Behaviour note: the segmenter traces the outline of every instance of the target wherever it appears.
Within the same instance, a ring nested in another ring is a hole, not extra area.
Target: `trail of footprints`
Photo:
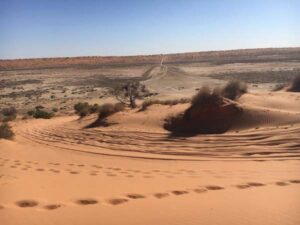
[[[95,205],[98,204],[115,206],[123,204],[128,202],[132,200],[138,200],[147,198],[152,197],[157,199],[161,199],[173,196],[177,196],[184,195],[192,193],[200,194],[205,193],[209,191],[216,191],[225,190],[226,188],[222,186],[214,185],[208,185],[206,186],[200,186],[193,189],[186,189],[174,190],[163,192],[159,192],[148,195],[144,195],[136,193],[132,193],[126,194],[120,197],[115,197],[101,201],[96,198],[81,198],[74,201],[72,203],[79,206]],[[57,209],[68,206],[63,204],[58,203],[48,204],[41,204],[35,200],[21,200],[16,202],[15,201],[15,205],[21,208],[34,208],[40,206],[46,210],[55,210]],[[227,188],[235,188],[242,189],[255,188],[260,187],[268,185],[266,184],[255,182],[250,182],[242,184],[234,185]],[[300,184],[300,179],[293,179],[295,180],[279,181],[271,184],[281,186],[285,186],[293,184]],[[6,208],[2,205],[0,205],[0,210]]]
[[[88,165],[71,163],[64,165],[60,163],[51,162],[47,163],[50,166],[55,167],[47,169],[40,167],[40,163],[32,161],[12,160],[0,157],[0,167],[5,166],[15,169],[19,168],[22,170],[27,170],[31,169],[41,173],[46,171],[56,173],[67,172],[72,175],[80,174],[83,171],[77,168],[83,169],[84,167],[90,176],[98,176],[99,171],[103,171],[108,176],[115,176],[123,174],[127,177],[133,177],[133,173],[143,175],[144,178],[151,177],[153,173],[162,175],[166,177],[173,177],[179,174],[182,175],[186,175],[192,177],[197,177],[197,172],[193,170],[181,169],[174,171],[164,171],[156,169],[149,171],[130,169],[125,170],[117,167],[106,167],[98,165]],[[148,195],[144,195],[136,193],[132,193],[126,194],[120,197],[116,197],[101,201],[95,198],[86,198],[78,199],[72,202],[73,204],[81,206],[101,204],[110,205],[114,206],[123,204],[133,200],[146,199],[144,198],[152,197],[157,199],[161,199],[173,196],[179,196],[194,193],[199,194],[211,191],[217,191],[226,189],[225,187],[216,185],[208,185],[206,186],[200,186],[193,189],[171,190],[163,192],[159,192]],[[35,200],[28,200],[22,200],[15,202],[15,206],[22,208],[32,208],[41,207],[46,210],[55,210],[67,206],[59,203],[47,204],[42,204]],[[231,187],[243,190],[244,189],[266,186],[267,184],[256,182],[250,182],[231,186]],[[300,179],[296,179],[292,180],[280,181],[271,184],[273,185],[284,186],[295,184],[300,184]],[[68,166],[69,168],[61,170],[55,168],[61,166]],[[6,208],[0,204],[0,210]],[[208,173],[213,173],[210,171],[205,171]],[[91,170],[86,168],[93,168]]]
[[[78,164],[72,163],[64,164],[52,162],[48,162],[46,166],[38,162],[32,161],[11,160],[4,158],[0,158],[0,167],[8,167],[14,169],[19,169],[25,171],[48,172],[56,174],[63,173],[67,173],[71,175],[77,175],[83,173],[87,173],[91,176],[96,176],[102,173],[107,176],[110,177],[122,176],[128,178],[139,177],[151,179],[157,176],[168,178],[173,178],[179,175],[185,175],[191,178],[196,178],[200,176],[193,170],[181,169],[174,171],[161,170],[157,169],[145,171],[141,170],[133,169],[124,169],[117,167],[110,167],[98,165],[92,165]],[[58,167],[66,167],[62,169]]]

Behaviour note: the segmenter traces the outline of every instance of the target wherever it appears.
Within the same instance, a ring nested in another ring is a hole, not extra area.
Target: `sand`
[[[300,224],[300,173],[300,142],[299,138],[300,128],[300,93],[281,92],[251,93],[245,95],[238,101],[245,111],[237,126],[225,134],[175,138],[162,128],[163,119],[167,114],[179,112],[187,108],[188,104],[169,106],[154,105],[145,111],[129,110],[115,114],[108,120],[116,125],[103,128],[82,129],[94,119],[93,115],[81,121],[75,116],[62,116],[47,120],[27,120],[14,122],[13,127],[17,135],[13,141],[0,140],[0,161],[1,175],[0,184],[1,224],[10,225],[39,224],[54,224],[58,225],[73,224],[175,224],[246,224],[272,224],[277,225],[288,224],[295,225]]]

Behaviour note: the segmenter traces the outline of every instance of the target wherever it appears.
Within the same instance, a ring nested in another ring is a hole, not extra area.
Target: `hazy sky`
[[[285,47],[300,46],[300,0],[210,0],[106,0],[13,0],[0,0],[0,59],[17,58],[94,55],[126,55],[168,53],[225,49],[272,47]]]

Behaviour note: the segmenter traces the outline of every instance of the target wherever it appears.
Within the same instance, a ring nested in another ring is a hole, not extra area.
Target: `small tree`
[[[145,88],[147,87],[139,82],[128,82],[128,83],[121,85],[113,89],[112,93],[118,101],[122,103],[127,105],[132,108],[136,108],[136,99],[142,99],[148,96],[150,96],[150,92]]]

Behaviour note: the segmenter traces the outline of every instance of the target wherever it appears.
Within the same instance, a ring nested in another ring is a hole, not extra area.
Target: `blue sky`
[[[81,0],[0,0],[0,59],[13,58],[27,58],[67,56],[104,55],[126,55],[172,53],[181,52],[269,47],[289,47],[300,46],[300,0],[218,0],[124,0]]]

